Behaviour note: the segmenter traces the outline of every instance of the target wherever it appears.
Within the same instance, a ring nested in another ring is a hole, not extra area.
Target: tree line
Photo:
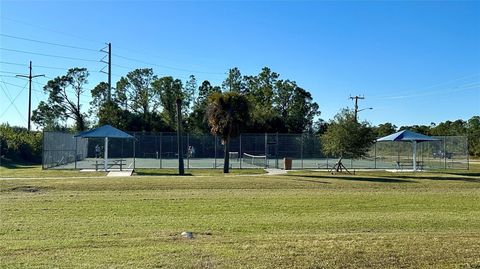
[[[405,129],[430,136],[463,136],[467,137],[468,143],[468,155],[473,156],[480,157],[480,116],[474,116],[468,120],[445,121],[438,124],[432,123],[428,126],[424,125],[403,126],[399,127],[391,123],[386,123],[373,126],[368,121],[358,122],[353,111],[348,109],[342,109],[330,122],[322,122],[318,132],[321,136],[323,149],[325,153],[335,156],[346,156],[356,158],[365,156],[370,147],[374,143],[376,138],[386,136]]]
[[[73,121],[75,131],[81,131],[88,128],[108,124],[127,131],[163,132],[176,131],[176,99],[180,98],[182,102],[183,119],[182,126],[185,131],[193,133],[211,133],[206,114],[209,98],[213,93],[230,92],[237,93],[245,97],[249,104],[249,120],[244,128],[243,132],[279,132],[292,133],[315,132],[315,121],[320,114],[319,107],[308,90],[302,88],[293,80],[281,79],[279,74],[265,66],[257,75],[242,75],[237,67],[230,69],[222,85],[213,85],[207,80],[199,83],[193,74],[185,81],[170,76],[158,77],[151,68],[135,69],[119,79],[110,92],[108,84],[102,81],[90,91],[91,97],[90,108],[87,112],[82,106],[79,100],[86,94],[89,72],[84,68],[72,68],[64,75],[48,81],[43,90],[48,96],[48,101],[39,103],[32,115],[32,121],[45,130],[63,129],[67,121]]]
[[[87,69],[77,67],[68,70],[66,74],[55,78],[47,82],[43,89],[48,96],[48,100],[39,104],[32,114],[32,121],[45,130],[68,130],[79,131],[106,124],[128,131],[155,132],[176,132],[176,99],[181,100],[183,130],[190,133],[214,133],[221,137],[227,151],[229,139],[242,132],[261,133],[268,132],[291,133],[310,133],[317,134],[321,140],[324,152],[331,155],[358,157],[364,156],[375,139],[402,130],[407,129],[427,135],[438,136],[451,136],[459,135],[468,137],[470,155],[480,157],[480,116],[474,116],[468,120],[445,121],[438,124],[405,126],[398,127],[391,123],[384,123],[374,127],[367,121],[358,122],[351,109],[342,109],[334,118],[327,122],[319,118],[320,112],[318,104],[314,101],[310,92],[302,88],[293,80],[281,79],[279,74],[265,67],[255,76],[242,75],[238,68],[230,69],[224,81],[219,85],[212,85],[207,79],[199,84],[193,74],[184,82],[171,76],[159,77],[149,68],[136,69],[121,77],[110,91],[108,83],[102,82],[89,91],[87,88],[89,73]],[[2,124],[0,135],[0,150],[2,157],[31,161],[40,159],[41,146],[41,134],[24,135],[24,128]],[[87,111],[80,102],[86,93],[91,95],[90,107]],[[74,122],[73,127],[67,126],[67,122]]]

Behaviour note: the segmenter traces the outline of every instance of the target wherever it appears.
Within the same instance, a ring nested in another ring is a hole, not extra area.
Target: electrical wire
[[[64,59],[81,61],[90,62],[101,62],[97,60],[96,60],[80,58],[65,56],[54,55],[41,53],[28,51],[20,50],[5,48],[0,48],[0,50],[3,50],[13,52],[28,54],[36,55],[41,56],[59,58]]]
[[[14,103],[15,101],[26,88],[26,85],[27,87],[28,83],[26,83],[22,90],[20,90],[18,94],[14,97],[16,98],[11,99],[7,93],[6,92],[3,86],[0,87],[5,94],[8,98],[10,100],[10,104],[9,105],[5,110],[0,116],[1,119],[6,113],[12,105],[13,105],[15,109],[18,113],[20,117],[26,123],[25,119],[24,119],[22,114]],[[5,85],[5,83],[2,79],[2,83],[4,83]]]
[[[28,65],[16,63],[1,61],[0,62],[0,63],[4,64],[13,65],[19,66],[28,67]]]
[[[20,24],[28,25],[28,26],[47,31],[63,35],[72,37],[86,41],[90,42],[93,44],[98,44],[98,42],[93,40],[87,39],[87,38],[71,34],[72,33],[67,33],[55,30],[40,26],[37,24],[32,24],[27,22],[21,21],[3,16],[0,16],[1,19],[6,20]]]
[[[2,36],[14,39],[22,40],[44,44],[50,45],[63,47],[81,50],[87,51],[100,52],[100,50],[96,49],[87,48],[75,46],[68,45],[50,42],[37,40],[28,38],[10,35],[0,33],[0,36]]]
[[[408,93],[413,93],[412,96],[421,91],[430,89],[445,85],[453,82],[466,80],[466,79],[478,77],[480,79],[480,73],[474,73],[476,74],[471,74],[455,78],[444,82],[436,83],[432,85],[420,88],[420,89],[413,90],[407,91],[397,91],[397,93],[402,94],[406,96],[410,94]],[[371,96],[372,99],[380,100],[385,99],[395,99],[394,96]],[[480,80],[476,81],[480,82]],[[399,95],[398,95],[396,96],[401,96]]]
[[[405,99],[412,98],[429,96],[434,95],[448,94],[458,92],[474,89],[480,88],[480,84],[470,83],[472,84],[467,84],[459,86],[451,87],[433,91],[424,92],[416,94],[405,95],[389,96],[381,98],[375,98],[378,100],[386,100]]]
[[[127,57],[112,53],[112,56],[114,56],[127,60],[141,63],[153,66],[169,69],[179,71],[195,73],[202,74],[221,75],[225,75],[225,73],[211,72],[203,71],[199,71],[186,69],[174,67],[163,65],[156,64],[140,60]]]

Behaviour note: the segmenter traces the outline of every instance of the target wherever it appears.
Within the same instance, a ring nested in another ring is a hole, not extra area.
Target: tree
[[[383,124],[379,124],[374,130],[377,137],[383,137],[392,134],[396,132],[397,127],[391,123],[387,123],[389,122]]]
[[[431,135],[431,130],[430,126],[422,125],[415,125],[411,126],[401,126],[397,131],[408,130],[426,135]]]
[[[185,114],[189,113],[191,111],[192,105],[197,96],[197,83],[196,79],[194,75],[190,75],[188,80],[186,81],[184,91],[183,97],[186,99],[182,101],[186,109]]]
[[[299,87],[295,87],[291,101],[288,106],[287,113],[286,124],[289,132],[296,133],[309,132],[313,132],[313,125],[314,117],[320,115],[318,104],[314,102],[312,97],[310,93],[303,89]]]
[[[209,96],[209,103],[207,108],[208,122],[211,129],[211,133],[220,137],[223,145],[224,145],[224,173],[229,173],[229,148],[230,140],[238,136],[249,120],[249,116],[250,114],[248,101],[246,97],[235,92],[228,92],[224,93],[215,93]]]
[[[158,111],[160,105],[158,92],[154,90],[152,84],[158,78],[154,74],[152,68],[145,68],[141,69],[136,69],[130,72],[117,83],[117,87],[115,91],[115,99],[118,104],[126,110],[128,110],[135,115],[141,115],[141,130],[146,131],[151,131],[155,123],[153,120],[154,116]]]
[[[104,82],[101,82],[91,90],[91,95],[92,99],[90,102],[90,113],[94,115],[98,113],[102,104],[104,104],[107,100],[108,102],[108,95],[109,87],[108,83]]]
[[[469,154],[473,156],[480,157],[480,116],[474,116],[468,120],[466,125],[467,129],[467,134],[469,145]]]
[[[240,70],[236,67],[229,69],[228,75],[224,82],[222,84],[222,89],[225,91],[229,91],[233,92],[242,93],[244,90],[244,84]]]
[[[467,131],[466,122],[462,120],[457,120],[453,122],[447,120],[446,122],[442,122],[430,129],[430,131],[431,135],[442,136],[454,136],[465,135]]]
[[[354,112],[346,109],[344,109],[334,117],[334,120],[330,121],[327,131],[321,137],[323,150],[328,154],[341,157],[346,157],[357,158],[365,156],[371,146],[374,142],[375,136],[373,130],[368,122],[357,122],[355,118]]]
[[[208,97],[212,94],[221,92],[221,88],[217,86],[212,86],[209,81],[205,80],[201,84],[198,89],[198,96],[194,103],[192,113],[190,114],[189,121],[191,131],[196,132],[204,133],[208,133],[209,131],[208,121],[206,117],[206,113]]]
[[[49,81],[45,87],[44,85],[44,92],[49,94],[47,102],[40,102],[38,108],[33,111],[32,121],[41,126],[45,126],[45,124],[55,124],[62,120],[72,119],[75,123],[75,130],[80,131],[84,130],[86,127],[86,121],[87,115],[81,111],[80,98],[84,91],[84,86],[88,83],[87,79],[89,74],[86,68],[73,68],[68,70],[67,74],[65,76],[57,77]]]
[[[182,102],[182,111],[185,111],[188,106],[188,101],[190,97],[184,92],[181,80],[172,78],[171,76],[167,76],[161,78],[154,81],[152,85],[155,91],[159,97],[162,110],[161,114],[163,119],[168,127],[172,130],[176,130],[176,100],[181,98]]]
[[[269,131],[278,131],[278,123],[282,121],[279,115],[278,115],[273,106],[276,93],[276,83],[280,74],[271,71],[268,67],[264,67],[257,76],[248,76],[244,77],[245,83],[247,88],[246,91],[251,107],[252,129],[256,130],[260,130],[264,132]]]

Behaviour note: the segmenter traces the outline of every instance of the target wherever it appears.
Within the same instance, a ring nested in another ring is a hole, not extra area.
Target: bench
[[[413,161],[396,161],[395,164],[397,170],[402,170],[407,167],[413,169]],[[422,170],[423,170],[423,161],[417,161],[416,164],[417,169]]]
[[[118,159],[116,160],[109,160],[108,164],[107,162],[107,167],[110,168],[114,166],[119,166],[121,172],[123,166],[126,165],[126,160],[124,159]],[[91,165],[95,166],[95,170],[98,171],[98,167],[100,166],[104,166],[104,161],[95,160],[95,163]]]

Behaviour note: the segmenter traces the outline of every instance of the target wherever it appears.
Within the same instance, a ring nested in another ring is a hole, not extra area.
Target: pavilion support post
[[[412,141],[413,145],[413,169],[414,171],[418,170],[416,168],[417,161],[416,163],[416,155],[417,145],[417,141]]]
[[[107,169],[108,161],[108,144],[109,142],[108,137],[105,137],[105,141],[104,156],[104,169],[106,173],[108,169],[108,167]]]
[[[133,136],[134,136],[133,141],[133,168],[135,171],[136,165],[136,133],[134,133]]]
[[[74,168],[77,169],[77,158],[78,152],[77,154],[78,146],[78,138],[76,137],[74,137],[75,141],[75,146],[74,161],[75,161],[74,164],[75,164]]]

